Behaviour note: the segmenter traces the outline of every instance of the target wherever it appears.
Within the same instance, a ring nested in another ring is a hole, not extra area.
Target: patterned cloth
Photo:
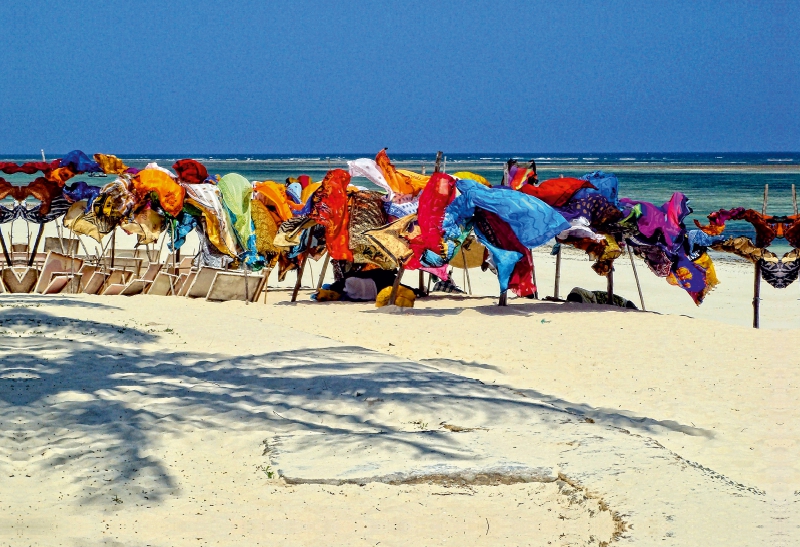
[[[794,249],[775,262],[762,259],[759,262],[761,266],[761,273],[762,279],[775,288],[780,289],[785,288],[798,279],[800,272],[800,250]]]

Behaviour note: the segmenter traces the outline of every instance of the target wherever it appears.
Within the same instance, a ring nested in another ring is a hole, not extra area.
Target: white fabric
[[[556,236],[556,240],[563,240],[570,236],[577,238],[588,238],[597,241],[605,241],[605,237],[591,229],[589,220],[584,217],[578,217],[570,221],[571,227],[561,232]]]
[[[177,175],[169,170],[165,168],[158,166],[156,162],[151,162],[145,166],[144,170],[156,170],[161,171],[169,175],[172,179],[177,179]]]
[[[344,292],[353,300],[372,301],[376,300],[377,294],[377,290],[375,282],[371,279],[356,278],[352,277],[346,279],[345,282]]]
[[[392,201],[395,195],[385,178],[381,170],[377,164],[373,159],[365,158],[347,161],[351,177],[365,177],[380,187],[387,191],[386,201]]]

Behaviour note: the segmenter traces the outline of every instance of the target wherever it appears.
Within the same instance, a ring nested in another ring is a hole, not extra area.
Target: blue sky
[[[392,152],[446,152],[800,151],[800,2],[482,2],[218,1],[10,1],[0,3],[3,32],[0,49],[0,153],[65,152],[74,148],[109,153],[374,153],[387,145]]]

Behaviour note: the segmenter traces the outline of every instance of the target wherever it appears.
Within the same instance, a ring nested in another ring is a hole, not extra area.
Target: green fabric
[[[237,173],[231,173],[222,177],[217,185],[221,193],[223,202],[231,215],[234,225],[234,229],[243,248],[248,249],[251,238],[256,238],[253,226],[251,207],[252,185],[247,179]]]

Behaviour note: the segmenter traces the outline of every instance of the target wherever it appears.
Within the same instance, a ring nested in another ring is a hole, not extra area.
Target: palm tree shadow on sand
[[[511,390],[485,386],[478,381],[356,347],[333,346],[232,356],[177,349],[169,331],[69,318],[69,306],[62,317],[31,306],[0,307],[0,476],[23,472],[33,477],[56,473],[80,484],[86,502],[107,499],[122,483],[140,499],[156,502],[172,494],[179,485],[178,477],[154,450],[160,436],[206,429],[257,432],[269,435],[315,433],[381,433],[376,443],[405,443],[421,454],[437,451],[451,457],[459,457],[459,447],[446,429],[430,431],[418,440],[398,433],[409,428],[381,411],[384,405],[403,405],[409,414],[430,415],[445,412],[466,419],[507,423],[581,421],[581,417],[546,400],[519,396]],[[595,411],[595,420],[612,425],[624,423],[642,430],[665,425],[647,418],[630,423],[630,417]]]

